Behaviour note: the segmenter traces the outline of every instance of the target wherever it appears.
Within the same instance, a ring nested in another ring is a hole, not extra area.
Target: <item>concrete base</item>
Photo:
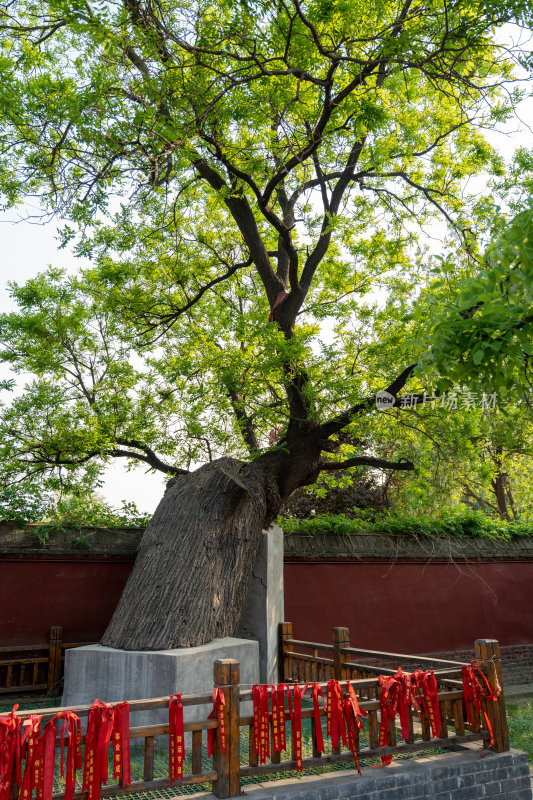
[[[259,641],[260,675],[260,683],[277,683],[279,679],[278,646],[279,635],[278,631],[279,623],[284,620],[283,569],[284,546],[284,537],[282,529],[274,525],[267,531],[263,532],[262,541],[256,558],[252,577],[240,622],[235,634],[239,638]]]
[[[241,667],[241,684],[253,684],[259,680],[259,644],[253,641],[228,637],[212,641],[204,646],[161,651],[126,651],[97,645],[68,649],[65,654],[65,679],[62,706],[91,705],[95,698],[105,702],[163,697],[178,692],[184,694],[210,694],[213,687],[213,664],[216,659],[229,658],[239,660]],[[131,715],[131,726],[168,722],[168,709],[137,712]],[[191,721],[206,717],[213,706],[191,706],[185,710],[185,721]]]

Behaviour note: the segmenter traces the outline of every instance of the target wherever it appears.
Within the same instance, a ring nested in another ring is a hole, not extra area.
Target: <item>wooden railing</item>
[[[400,666],[408,672],[419,668],[434,671],[438,682],[443,730],[440,739],[430,741],[429,722],[422,713],[420,720],[422,739],[425,743],[435,747],[449,746],[459,743],[459,738],[482,739],[487,744],[490,736],[488,728],[472,727],[467,723],[462,690],[462,662],[419,655],[391,653],[351,647],[348,628],[338,627],[332,629],[332,645],[300,640],[293,638],[292,623],[285,622],[280,624],[280,665],[281,679],[288,683],[327,680],[334,678],[338,680],[351,680],[359,698],[366,701],[378,700],[380,692],[377,675],[394,675]],[[509,744],[501,668],[499,643],[495,640],[479,639],[474,642],[475,657],[493,690],[500,688],[498,700],[489,702],[486,709],[495,741],[494,749],[499,752],[509,749]],[[377,704],[369,706],[369,733],[372,741],[372,731],[376,728]],[[408,748],[415,749],[413,741],[407,745],[400,745],[395,751]],[[448,729],[454,729],[454,734],[450,737]]]
[[[328,678],[349,679],[358,696],[360,708],[368,713],[364,736],[357,740],[357,756],[361,759],[446,748],[477,741],[489,746],[489,728],[483,717],[469,725],[465,707],[461,681],[461,663],[417,656],[368,651],[350,647],[347,629],[334,629],[333,645],[327,645],[293,639],[290,623],[284,623],[281,629],[283,677],[286,681],[316,681],[324,688]],[[254,716],[243,712],[242,703],[251,704],[252,689],[240,686],[240,663],[230,659],[214,662],[214,683],[224,692],[226,751],[221,752],[216,718],[185,723],[185,731],[191,732],[192,770],[173,786],[211,782],[214,794],[221,798],[239,796],[242,778],[280,773],[297,769],[290,728],[290,714],[286,707],[288,753],[274,753],[272,746],[268,763],[259,764],[254,748]],[[380,684],[377,675],[395,672],[396,668],[380,666],[377,661],[399,662],[408,665],[434,669],[438,684],[438,698],[442,727],[439,737],[432,737],[429,718],[425,712],[410,711],[408,742],[398,741],[397,720],[389,720],[387,746],[379,746],[380,704]],[[154,777],[154,755],[155,737],[169,735],[168,722],[130,727],[130,740],[144,740],[144,771],[142,780],[135,780],[131,786],[109,785],[102,788],[103,797],[170,787],[170,775]],[[352,752],[329,748],[323,755],[318,752],[313,708],[303,708],[302,717],[311,728],[312,755],[303,758],[303,769],[354,761]],[[503,691],[496,700],[484,704],[494,738],[493,750],[499,752],[509,749]],[[476,654],[493,690],[501,680],[498,643],[493,640],[477,640]],[[169,697],[130,701],[130,713],[168,708]],[[210,768],[203,768],[204,731],[215,730],[215,747]],[[182,696],[183,706],[211,705],[212,697],[210,693],[205,695]],[[52,708],[17,713],[23,718],[37,712],[45,722],[62,709]],[[247,729],[250,744],[247,756],[241,753],[241,729]],[[89,706],[72,708],[81,717],[88,716]],[[74,795],[75,800],[85,800],[86,794],[79,791]],[[303,649],[312,650],[305,660],[299,657]],[[362,657],[377,662],[369,665],[358,661]],[[53,800],[63,800],[65,794],[55,794]],[[16,790],[10,796],[17,797]]]
[[[22,695],[35,692],[44,693],[48,695],[58,691],[63,677],[65,650],[90,644],[95,642],[69,643],[63,643],[63,628],[59,626],[53,626],[50,630],[49,640],[48,644],[11,646],[0,647],[0,695]]]
[[[218,660],[214,666],[214,683],[224,691],[226,703],[226,733],[229,744],[225,753],[220,751],[218,736],[215,737],[212,769],[202,769],[204,731],[218,728],[218,718],[206,718],[184,723],[184,731],[191,734],[192,765],[191,772],[172,785],[177,786],[212,782],[214,792],[220,797],[229,797],[235,786],[235,775],[231,776],[229,762],[231,757],[238,759],[234,749],[238,746],[238,716],[239,712],[238,697],[239,664],[230,660]],[[130,786],[124,787],[120,783],[103,786],[101,790],[102,797],[112,797],[119,794],[140,792],[168,788],[170,784],[170,775],[154,778],[155,737],[169,734],[169,726],[168,722],[130,727],[130,741],[132,745],[144,739],[144,760],[143,779],[134,781]],[[81,718],[88,717],[90,706],[79,706],[20,711],[14,713],[24,720],[32,714],[41,715],[43,725],[60,711],[72,710]],[[130,714],[168,709],[169,696],[160,698],[129,701]],[[210,712],[212,705],[212,692],[204,695],[181,696],[184,709],[194,706],[207,706]],[[86,800],[87,792],[76,791],[73,796],[74,800]],[[12,786],[11,798],[18,797],[18,787]],[[64,793],[53,794],[53,800],[63,800]],[[56,749],[60,748],[60,738],[56,737]],[[82,736],[82,746],[86,739]]]

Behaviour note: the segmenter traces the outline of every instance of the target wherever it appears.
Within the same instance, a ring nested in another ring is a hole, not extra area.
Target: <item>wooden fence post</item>
[[[293,645],[286,642],[293,637],[293,627],[291,622],[281,622],[279,626],[279,676],[280,682],[284,682],[293,680],[292,671],[292,663],[289,654],[293,652]]]
[[[499,641],[490,639],[477,639],[475,643],[475,658],[486,663],[481,666],[494,693],[498,685],[502,688],[496,701],[483,700],[494,735],[494,744],[493,749],[497,752],[503,752],[509,750],[509,739],[502,679]]]
[[[220,798],[234,797],[240,795],[240,690],[239,686],[240,676],[240,663],[233,659],[216,659],[214,666],[214,684],[222,689],[225,699],[225,714],[226,752],[222,752],[220,748],[220,739],[218,730],[215,738],[214,767],[218,774],[217,780],[213,784],[213,793]]]
[[[61,676],[62,654],[62,636],[63,630],[61,626],[52,626],[50,630],[49,641],[48,664],[47,687],[47,695],[52,694],[55,688],[59,683]]]
[[[332,629],[333,647],[334,671],[334,676],[337,681],[344,679],[347,675],[347,671],[342,665],[346,658],[346,656],[341,653],[341,648],[348,647],[350,646],[349,637],[349,632],[348,628],[342,627],[336,627]]]

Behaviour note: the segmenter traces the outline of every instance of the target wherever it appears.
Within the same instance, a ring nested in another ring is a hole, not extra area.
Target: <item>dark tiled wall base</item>
[[[429,800],[532,800],[531,787],[526,754],[516,750],[498,754],[490,754],[481,759],[479,749],[436,756],[432,758],[393,762],[392,766],[381,769],[365,768],[361,777],[354,773],[332,774],[268,783],[254,788],[246,786],[246,800]]]
[[[533,683],[533,643],[512,646],[500,646],[503,678],[504,686],[531,683]],[[462,661],[469,661],[474,658],[474,650],[465,650],[463,651],[443,652],[427,654],[428,655]]]

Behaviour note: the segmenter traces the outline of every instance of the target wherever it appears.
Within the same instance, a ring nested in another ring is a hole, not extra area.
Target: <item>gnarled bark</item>
[[[239,621],[262,531],[278,512],[281,502],[277,478],[276,459],[262,457],[247,465],[227,457],[204,466],[192,473],[172,479],[141,541],[136,562],[113,617],[102,639],[102,644],[128,650],[149,650],[196,646],[220,637],[233,635]]]

